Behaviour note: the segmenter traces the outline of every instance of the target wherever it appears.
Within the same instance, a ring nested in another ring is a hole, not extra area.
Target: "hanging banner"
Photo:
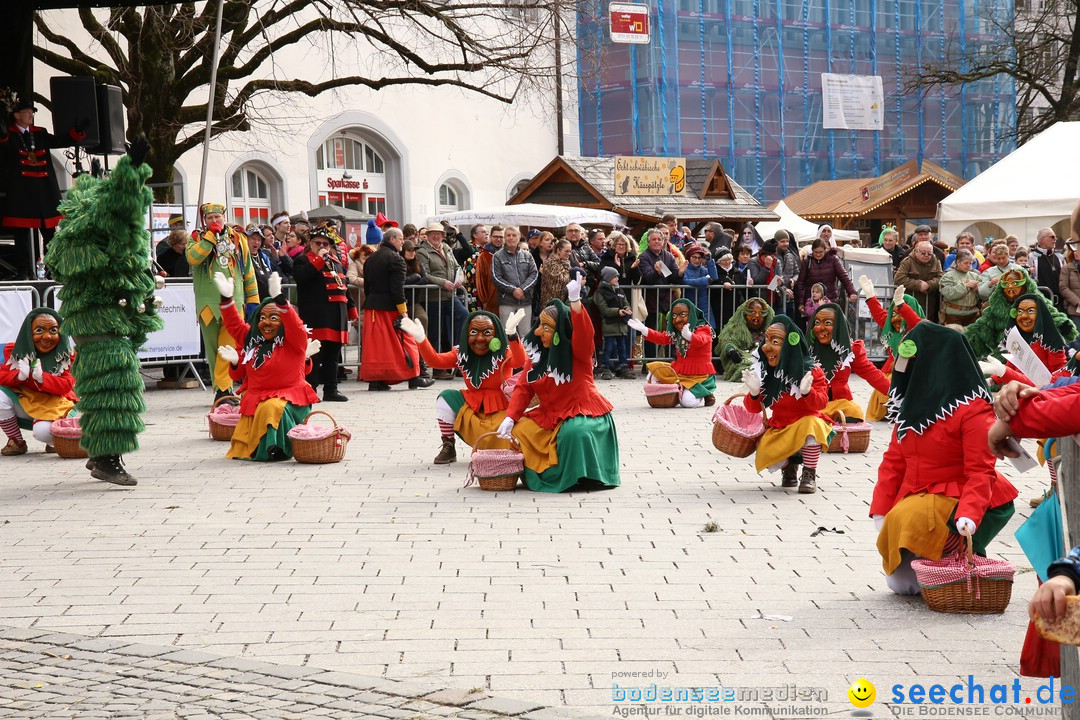
[[[649,8],[647,4],[625,3],[610,3],[609,9],[610,37],[613,43],[634,44],[648,44],[650,40],[649,15]]]
[[[684,194],[686,181],[686,158],[668,158],[625,156],[616,156],[615,161],[614,192],[615,196],[671,196]]]
[[[883,130],[884,102],[882,78],[878,76],[865,76],[822,73],[822,116],[824,129],[871,130]]]

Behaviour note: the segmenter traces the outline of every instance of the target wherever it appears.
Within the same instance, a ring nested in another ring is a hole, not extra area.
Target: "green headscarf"
[[[8,363],[13,368],[21,359],[31,363],[36,359],[41,363],[42,371],[56,375],[63,373],[71,365],[71,352],[72,344],[68,336],[61,331],[58,344],[47,355],[39,356],[33,341],[33,335],[32,324],[34,319],[41,315],[47,315],[56,320],[57,324],[61,325],[60,317],[55,310],[45,307],[39,307],[31,310],[24,319],[14,344]]]
[[[762,403],[767,408],[777,401],[782,395],[789,392],[798,397],[802,396],[798,388],[802,379],[813,367],[815,363],[807,340],[796,324],[787,315],[776,315],[766,328],[783,324],[786,333],[778,364],[775,368],[770,366],[761,349],[761,345],[754,351],[755,369],[762,382]]]
[[[249,330],[240,354],[240,362],[249,364],[251,368],[258,369],[272,354],[274,350],[284,344],[285,334],[285,325],[283,321],[275,337],[269,340],[265,339],[259,330],[258,324],[261,311],[269,304],[274,303],[274,299],[269,298],[262,301],[254,311],[248,316]]]
[[[838,304],[832,303],[826,303],[815,310],[809,322],[807,337],[812,355],[820,365],[827,378],[831,381],[834,375],[849,364],[853,359],[850,334],[845,314]],[[835,318],[832,342],[828,345],[824,345],[819,342],[813,332],[814,323],[818,314],[825,309],[833,310]]]
[[[501,361],[506,357],[508,350],[508,340],[503,326],[498,316],[488,311],[480,310],[468,315],[462,328],[457,349],[457,364],[462,373],[466,377],[473,387],[479,387],[483,381],[499,369]],[[492,321],[495,331],[494,336],[489,345],[491,351],[485,355],[478,355],[473,352],[468,341],[468,328],[471,321],[477,317],[485,317]]]
[[[692,332],[702,326],[711,327],[707,321],[703,318],[700,310],[697,305],[684,297],[671,303],[671,311],[679,304],[688,306],[689,318],[687,324]],[[672,312],[668,312],[666,332],[680,356],[685,357],[690,343],[674,327],[672,319]]]
[[[573,357],[571,344],[572,336],[572,325],[570,317],[570,308],[560,300],[552,299],[539,314],[529,333],[522,341],[524,349],[532,363],[526,378],[529,383],[535,382],[547,375],[551,376],[557,385],[568,383],[572,379]],[[555,326],[556,328],[551,347],[545,348],[538,337],[534,333],[541,323],[541,316],[547,309],[553,309],[557,314]]]
[[[897,349],[903,338],[906,333],[910,328],[907,328],[906,323],[901,319],[903,329],[900,331],[893,330],[892,321],[895,312],[897,312],[894,304],[890,304],[885,324],[881,329],[880,336],[883,344],[887,345],[890,349],[894,359],[897,357]],[[925,318],[925,313],[917,299],[910,295],[904,294],[904,300],[916,313],[921,318]]]
[[[896,423],[897,437],[901,439],[909,431],[921,434],[935,422],[949,417],[959,407],[979,398],[993,402],[978,364],[976,356],[964,335],[952,329],[930,322],[923,322],[915,326],[906,336],[900,347],[898,359],[906,358],[907,362],[903,370],[894,365],[890,391],[888,419]]]
[[[1040,291],[1035,293],[1027,293],[1017,298],[1010,313],[1010,320],[1006,333],[1013,327],[1017,327],[1016,322],[1017,310],[1021,301],[1026,300],[1032,300],[1036,302],[1037,308],[1036,322],[1030,334],[1018,329],[1022,337],[1030,344],[1037,342],[1045,349],[1051,351],[1060,351],[1065,349],[1067,345],[1054,323],[1054,319],[1050,312],[1049,305]]]

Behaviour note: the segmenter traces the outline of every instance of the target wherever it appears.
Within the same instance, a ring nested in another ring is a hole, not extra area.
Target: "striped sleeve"
[[[215,249],[215,245],[211,242],[200,235],[197,232],[192,234],[188,241],[185,254],[188,264],[192,266],[202,265]]]

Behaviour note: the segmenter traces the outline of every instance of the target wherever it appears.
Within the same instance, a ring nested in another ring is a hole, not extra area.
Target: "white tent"
[[[616,226],[623,226],[626,222],[625,218],[613,212],[597,209],[539,204],[524,203],[520,204],[460,211],[437,215],[432,219],[436,222],[446,221],[453,225],[491,224],[496,223],[522,225],[533,227],[560,228],[572,223],[577,223]]]
[[[1023,244],[1033,241],[1038,229],[1051,226],[1070,216],[1080,196],[1080,122],[1058,122],[975,177],[938,204],[939,237],[948,241],[976,222],[995,223],[1003,232],[1017,235]]]
[[[779,221],[764,221],[757,223],[756,227],[762,238],[767,239],[771,238],[777,229],[784,229],[793,234],[797,244],[807,244],[813,241],[817,236],[818,225],[799,216],[781,200],[772,210],[780,216]],[[859,242],[859,231],[845,230],[833,229],[833,239],[838,242]]]

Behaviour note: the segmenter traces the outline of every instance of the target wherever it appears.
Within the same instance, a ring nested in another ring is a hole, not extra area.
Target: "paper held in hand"
[[[768,290],[772,291],[776,291],[780,286],[782,282],[782,278],[779,276],[774,276],[770,283],[766,286]]]
[[[667,266],[667,265],[662,262],[660,264],[660,272],[665,278],[671,276],[672,272]]]
[[[1034,352],[1021,335],[1019,329],[1014,326],[1006,336],[1006,351],[1010,355],[1009,360],[1030,379],[1035,387],[1042,387],[1051,383],[1051,374],[1046,366]]]

